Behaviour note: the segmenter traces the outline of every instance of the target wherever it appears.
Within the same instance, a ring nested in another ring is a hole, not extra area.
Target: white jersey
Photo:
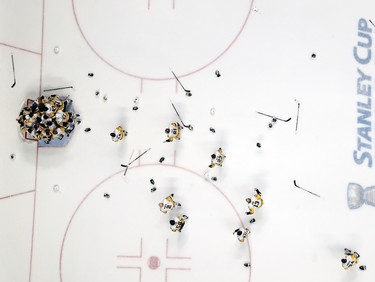
[[[126,133],[123,128],[119,126],[119,127],[116,128],[113,132],[115,136],[112,136],[112,140],[113,142],[117,142],[123,139],[126,135]]]
[[[235,232],[237,236],[238,241],[242,242],[246,239],[248,234],[250,234],[250,230],[248,228],[244,228],[240,227],[242,228],[237,229]]]
[[[217,165],[222,166],[223,162],[225,158],[225,156],[223,155],[221,150],[219,150],[216,152],[216,156],[215,160],[214,160]]]
[[[249,209],[254,208],[259,208],[263,205],[263,201],[258,195],[258,198],[255,194],[254,196],[250,198],[250,202],[248,204]]]
[[[175,207],[177,203],[172,200],[174,199],[170,196],[169,196],[163,200],[162,205],[160,208],[160,211],[166,214],[167,213]]]
[[[341,264],[344,269],[347,269],[358,263],[358,259],[356,255],[354,254],[350,254],[352,255],[347,255],[345,256],[346,262]]]
[[[188,218],[188,217],[184,215],[180,217],[180,216],[175,217],[174,220],[175,224],[173,226],[171,223],[170,228],[173,232],[179,231],[177,232],[181,232],[182,229],[185,224],[185,222]]]
[[[171,125],[169,127],[169,133],[167,133],[168,141],[166,142],[171,142],[175,139],[180,140],[180,132],[181,126],[177,122],[175,123],[171,123]]]

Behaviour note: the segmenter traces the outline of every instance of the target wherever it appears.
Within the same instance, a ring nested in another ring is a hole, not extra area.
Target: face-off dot
[[[159,269],[160,264],[160,260],[159,258],[155,256],[151,256],[148,260],[147,263],[149,268],[153,270],[157,269],[158,267]]]

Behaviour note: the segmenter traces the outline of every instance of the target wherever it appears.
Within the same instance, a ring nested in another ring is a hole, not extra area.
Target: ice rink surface
[[[2,119],[0,157],[0,282],[97,282],[101,281],[238,282],[350,282],[373,282],[375,275],[375,228],[373,222],[375,200],[373,87],[374,60],[373,45],[375,2],[368,0],[297,1],[245,0],[228,1],[166,0],[119,1],[109,0],[0,0],[0,107]],[[74,88],[52,92],[62,96],[69,95],[82,119],[68,145],[60,148],[39,147],[36,142],[23,142],[16,122],[22,103],[28,99],[36,99],[46,89],[66,86]],[[195,130],[183,129],[180,140],[165,144],[164,128],[179,120],[169,100],[175,104],[185,124],[191,124]],[[255,186],[261,191],[265,205],[254,214],[256,222],[250,225],[245,198],[252,196]],[[360,253],[359,264],[346,271],[340,266],[345,247]],[[158,203],[172,193],[182,206],[165,215],[159,211]],[[182,214],[189,216],[182,233],[172,233],[169,228],[169,219]],[[223,166],[209,169],[210,157],[220,146],[226,156]],[[108,136],[119,124],[128,131],[128,136],[117,144]],[[238,241],[233,231],[241,226],[250,228],[251,234],[243,244]],[[124,167],[134,150],[133,158],[149,148],[149,152],[132,164],[124,177]],[[289,122],[277,121],[272,128],[267,127],[272,118],[259,115],[257,110],[283,119],[292,118]],[[187,96],[170,71],[175,73],[184,87],[192,92],[191,98]],[[152,193],[150,179],[154,179],[157,190]],[[301,187],[320,196],[316,196],[296,187],[293,180]],[[132,110],[137,96],[139,101],[137,112]],[[367,271],[358,270],[359,265],[367,265]],[[243,267],[244,262],[251,262],[251,268]],[[13,76],[12,55],[15,69]]]

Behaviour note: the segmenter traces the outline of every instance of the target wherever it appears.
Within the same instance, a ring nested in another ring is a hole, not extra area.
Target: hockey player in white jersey
[[[255,210],[255,209],[260,208],[263,206],[264,202],[262,198],[261,197],[261,192],[256,188],[254,188],[254,195],[250,198],[246,198],[246,202],[248,203],[248,207],[249,211],[245,213],[248,215],[254,214]]]
[[[165,214],[172,210],[177,206],[181,206],[181,204],[176,202],[173,200],[174,194],[171,194],[171,195],[165,198],[162,203],[159,203],[160,211]]]
[[[222,150],[222,148],[219,148],[215,153],[211,155],[211,165],[210,163],[209,167],[212,168],[216,166],[220,166],[221,167],[226,157],[223,153]]]
[[[180,216],[178,216],[171,220],[170,221],[170,229],[174,232],[181,232],[181,231],[183,228],[187,219],[188,219],[188,216],[184,215]]]
[[[242,243],[243,242],[244,242],[247,237],[251,232],[248,228],[246,228],[240,227],[242,228],[238,228],[232,233],[234,234],[238,235],[237,236],[238,241]]]
[[[177,122],[173,123],[171,123],[170,127],[165,129],[165,134],[166,132],[167,136],[168,139],[163,142],[171,142],[175,140],[180,140],[180,136],[181,130],[182,129],[184,128]]]
[[[128,133],[120,126],[119,126],[111,133],[110,134],[111,138],[112,136],[112,141],[115,142],[117,142],[124,139],[125,135],[126,137]]]
[[[344,250],[345,252],[345,258],[341,259],[342,265],[342,267],[346,270],[355,265],[358,263],[358,259],[360,256],[357,252],[353,252],[350,250],[345,248]]]

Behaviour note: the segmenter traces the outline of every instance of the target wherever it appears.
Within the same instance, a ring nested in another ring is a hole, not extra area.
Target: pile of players
[[[21,129],[21,133],[26,134],[33,139],[39,140],[43,140],[47,145],[53,140],[59,139],[60,140],[71,134],[75,127],[75,125],[80,123],[79,114],[75,114],[67,110],[73,107],[71,107],[72,100],[67,98],[63,99],[56,95],[52,95],[47,97],[43,96],[38,97],[31,105],[26,105],[21,111],[17,120]]]

